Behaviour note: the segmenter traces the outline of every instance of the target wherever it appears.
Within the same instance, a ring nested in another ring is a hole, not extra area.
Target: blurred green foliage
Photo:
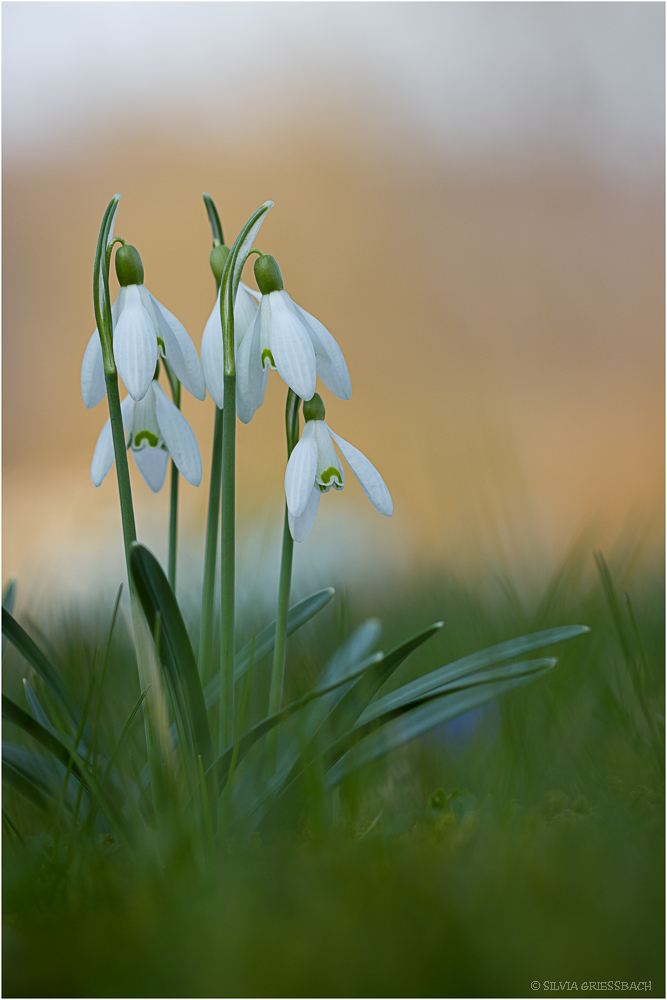
[[[398,670],[391,688],[466,654],[521,634],[579,621],[592,631],[552,650],[560,662],[548,675],[464,720],[447,724],[346,779],[331,799],[318,795],[316,773],[309,805],[280,833],[231,842],[202,854],[182,831],[130,854],[110,836],[56,840],[39,812],[10,789],[4,804],[16,832],[4,825],[4,993],[8,996],[208,997],[212,996],[355,997],[529,996],[531,981],[651,980],[653,995],[664,995],[663,862],[664,791],[663,718],[664,589],[661,569],[640,560],[628,544],[596,567],[590,552],[578,548],[542,588],[501,577],[481,585],[426,571],[388,586],[385,594],[345,594],[289,641],[289,698],[303,693],[341,640],[370,613],[385,621],[382,649],[441,617],[446,623],[441,632]],[[112,607],[45,613],[31,630],[84,700],[89,676],[100,663]],[[130,636],[121,626],[113,637],[101,724],[110,740],[118,733],[139,694]],[[11,647],[5,657],[5,691],[23,704],[19,676],[28,669]],[[126,768],[142,758],[143,727],[137,719],[121,748]],[[261,713],[270,664],[261,662],[254,673],[250,712]],[[19,595],[19,615],[29,621],[29,595]]]

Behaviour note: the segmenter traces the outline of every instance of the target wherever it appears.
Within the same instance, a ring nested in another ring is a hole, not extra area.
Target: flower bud
[[[209,259],[211,268],[217,284],[221,282],[225,264],[230,252],[230,248],[220,244],[212,248]]]
[[[121,286],[140,285],[144,283],[144,270],[140,255],[134,246],[127,244],[120,247],[117,252],[115,259],[116,273]]]
[[[325,420],[325,407],[321,396],[316,392],[311,399],[303,402],[303,408],[304,420],[307,422],[311,420]]]
[[[270,294],[271,292],[283,290],[284,286],[280,269],[277,262],[273,256],[269,255],[263,255],[257,258],[254,267],[254,271],[259,290],[264,295]]]

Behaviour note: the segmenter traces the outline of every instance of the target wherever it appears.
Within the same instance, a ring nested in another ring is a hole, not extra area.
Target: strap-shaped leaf
[[[318,686],[301,698],[291,703],[278,712],[266,717],[245,734],[238,742],[239,746],[236,760],[238,764],[257,741],[272,729],[312,703],[362,675],[368,669],[378,662],[383,654],[377,654],[360,663],[354,672],[348,674],[327,686]],[[209,771],[215,774],[217,784],[221,791],[227,779],[235,744],[230,744],[212,764]]]
[[[57,809],[59,801],[54,789],[46,779],[44,775],[35,773],[34,769],[27,767],[25,760],[19,761],[16,755],[7,750],[9,745],[3,743],[2,770],[2,778],[17,791],[39,808],[48,814],[53,814]]]
[[[2,596],[2,608],[5,608],[8,612],[13,613],[14,606],[15,602],[17,582],[16,578],[12,578],[7,585]]]
[[[118,833],[129,841],[129,830],[118,807],[106,790],[101,788],[87,769],[83,760],[73,748],[66,745],[45,728],[11,699],[3,693],[2,698],[2,716],[19,727],[37,741],[60,762],[69,767],[73,773],[99,802],[107,817]]]
[[[212,233],[213,240],[222,245],[224,242],[223,232],[218,212],[212,197],[204,192],[202,196],[204,201]]]
[[[333,732],[340,735],[352,727],[376,693],[398,667],[418,648],[441,629],[444,622],[437,622],[394,648],[358,679],[343,696],[330,714],[329,719]]]
[[[57,670],[42,650],[4,606],[2,612],[2,628],[3,634],[7,639],[22,655],[40,677],[60,706],[65,712],[75,727],[80,719],[80,711],[74,699],[69,692]]]
[[[474,709],[514,689],[542,676],[552,669],[556,661],[551,658],[513,665],[512,668],[523,668],[518,671],[505,668],[509,673],[504,679],[486,680],[471,684],[469,679],[459,682],[461,689],[442,694],[427,693],[423,696],[423,703],[417,707],[403,706],[386,713],[390,720],[394,712],[399,715],[367,736],[365,732],[367,726],[374,726],[373,722],[360,725],[354,734],[348,734],[348,742],[352,742],[355,736],[363,736],[359,745],[348,749],[335,763],[331,764],[327,774],[327,784],[333,788],[345,777],[362,766],[385,755],[390,751],[414,739],[430,729]],[[344,739],[328,750],[325,758],[328,763],[344,749]]]
[[[159,616],[159,656],[171,689],[174,708],[179,720],[179,730],[187,741],[195,760],[200,756],[207,767],[212,758],[212,747],[204,697],[194,655],[187,630],[175,596],[160,565],[151,552],[137,541],[131,545],[130,566],[134,583],[151,632],[154,636]]]
[[[44,794],[56,803],[60,800],[62,790],[62,765],[58,762],[53,762],[61,771],[55,772],[51,760],[21,746],[3,741],[2,748],[3,765],[8,765],[15,771],[19,772]],[[72,776],[72,785],[68,787],[68,794],[65,801],[71,801],[75,794],[74,789],[79,787],[76,778]]]
[[[243,268],[266,214],[275,203],[267,201],[251,216],[236,238],[226,262],[222,277],[220,302],[223,337],[224,371],[225,375],[232,375],[235,370],[234,347],[234,325],[233,308]]]
[[[253,802],[251,811],[256,813],[256,822],[260,821],[285,792],[293,786],[307,766],[322,753],[322,729],[326,730],[341,738],[351,730],[365,707],[380,687],[412,652],[439,631],[444,623],[438,622],[407,640],[372,664],[352,685],[347,687],[343,695],[329,712],[318,728],[308,740],[289,770],[280,772],[280,781],[272,782],[265,790],[258,801]]]
[[[93,290],[95,316],[104,354],[111,348],[112,334],[111,308],[109,294],[109,280],[106,256],[108,244],[110,240],[121,195],[117,193],[113,196],[106,209],[99,232],[94,264]]]
[[[294,606],[288,611],[287,626],[287,636],[291,635],[312,618],[330,602],[336,592],[333,588],[327,588],[311,595]],[[255,647],[254,660],[255,664],[274,650],[276,622],[275,620],[255,636]],[[251,644],[249,643],[235,655],[235,681],[239,680],[245,673],[248,667],[250,656]],[[211,707],[219,698],[220,694],[219,672],[206,685],[204,690],[207,709]]]
[[[393,691],[368,707],[361,718],[362,721],[409,702],[420,695],[479,670],[588,632],[591,630],[586,626],[574,625],[542,631],[506,641],[460,659],[427,674]]]

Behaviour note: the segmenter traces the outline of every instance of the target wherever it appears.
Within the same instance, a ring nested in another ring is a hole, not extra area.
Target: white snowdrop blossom
[[[178,379],[192,395],[201,400],[205,398],[206,390],[203,373],[195,346],[180,321],[151,294],[143,283],[143,267],[138,253],[133,246],[123,245],[116,254],[116,268],[121,287],[112,309],[114,359],[119,373],[131,397],[137,402],[145,396],[152,382],[159,356],[166,358]],[[106,395],[102,349],[97,328],[87,345],[81,369],[81,387],[84,404],[88,409],[96,406]]]
[[[206,387],[219,410],[223,408],[223,344],[219,289],[216,302],[207,322],[202,336],[201,347],[201,361]],[[261,295],[242,282],[240,282],[234,306],[234,333],[236,351],[245,333],[255,317]]]
[[[157,380],[153,380],[143,398],[136,403],[129,394],[121,403],[121,411],[127,446],[132,452],[135,462],[148,486],[156,493],[162,488],[170,455],[185,480],[197,487],[202,479],[202,462],[200,450],[194,433],[185,417],[163,391]],[[110,420],[107,420],[99,436],[91,464],[91,479],[96,487],[100,485],[112,467],[114,460],[114,452]]]
[[[290,531],[293,539],[299,543],[307,538],[314,524],[321,495],[333,488],[339,490],[343,488],[345,480],[343,467],[334,447],[334,440],[370,502],[382,515],[391,516],[393,512],[393,503],[387,487],[378,471],[361,452],[330,429],[324,420],[325,412],[323,402],[318,394],[314,394],[311,403],[304,403],[304,416],[306,421],[303,432],[288,461],[285,476],[285,490]]]
[[[347,400],[351,394],[351,382],[343,355],[335,340],[322,323],[291,300],[284,288],[278,263],[269,255],[261,255],[255,265],[255,275],[262,295],[259,307],[252,322],[245,332],[237,351],[236,363],[237,381],[237,414],[244,423],[248,423],[262,402],[269,368],[277,370],[284,381],[301,399],[310,400],[315,392],[317,374],[331,392],[339,398]]]

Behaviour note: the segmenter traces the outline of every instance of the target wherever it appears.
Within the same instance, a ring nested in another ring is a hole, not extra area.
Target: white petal
[[[269,298],[271,307],[270,348],[277,369],[282,378],[298,396],[305,400],[311,399],[315,391],[316,383],[316,366],[315,353],[311,338],[305,326],[291,306],[291,301],[285,291],[276,291],[262,298]]]
[[[157,419],[161,434],[172,458],[181,473],[188,482],[195,486],[200,484],[202,476],[202,462],[200,450],[194,433],[187,420],[176,406],[166,395],[158,383],[154,381],[153,386]]]
[[[147,299],[151,302],[164,344],[166,357],[179,380],[191,394],[200,400],[205,400],[206,390],[203,372],[195,346],[182,323],[170,312],[142,285],[139,289],[145,304]]]
[[[357,449],[343,439],[329,428],[330,434],[338,445],[342,453],[360,484],[365,494],[374,507],[385,516],[391,516],[393,512],[393,503],[387,487],[379,473],[366,457]]]
[[[234,309],[234,330],[236,347],[238,347],[248,327],[253,320],[258,307],[258,303],[252,290],[242,282],[240,282],[236,298]]]
[[[143,478],[151,490],[155,493],[159,492],[164,482],[169,456],[167,451],[161,447],[146,447],[139,450],[132,450],[135,462],[140,471]]]
[[[301,438],[292,452],[287,465],[284,484],[288,510],[293,517],[298,518],[305,510],[313,489],[317,467],[317,447],[314,435],[314,421],[308,421],[305,425]]]
[[[237,351],[236,366],[236,403],[237,415],[242,422],[247,423],[251,420],[256,410],[262,404],[268,371],[263,371],[260,356],[260,311],[257,310],[254,320],[249,326]]]
[[[223,376],[223,353],[222,330],[220,314],[220,291],[204,330],[201,343],[201,360],[204,378],[209,392],[219,410],[223,408],[224,385]]]
[[[81,375],[81,387],[84,404],[88,409],[97,405],[106,396],[106,388],[102,348],[97,327],[86,348],[82,364]],[[116,324],[119,314],[122,309],[125,298],[125,288],[121,287],[119,294],[111,309],[112,319],[112,328]]]
[[[92,408],[99,404],[106,394],[106,389],[102,349],[98,330],[96,329],[89,341],[85,351],[81,369],[81,389],[83,401],[86,408]]]
[[[151,384],[158,358],[158,346],[154,325],[151,317],[142,303],[138,285],[127,286],[124,306],[114,330],[113,350],[118,371],[130,394],[137,401],[143,398]]]
[[[342,399],[347,400],[351,397],[351,381],[344,357],[336,341],[322,323],[295,303],[292,303],[304,322],[311,337],[315,352],[317,373],[324,384],[333,394]]]
[[[297,519],[288,513],[288,519],[290,532],[295,542],[302,542],[307,538],[311,531],[314,525],[319,505],[321,494],[320,490],[315,487],[312,491],[303,513]]]
[[[114,460],[114,452],[110,418],[104,425],[98,438],[91,466],[91,480],[96,487],[100,486],[102,482],[112,467]],[[128,395],[121,404],[121,413],[124,430],[131,424],[134,408],[134,401]]]
[[[256,301],[257,303],[261,303],[262,295],[259,291],[253,289],[249,286],[247,286],[244,282],[240,282],[240,287],[244,288]]]

